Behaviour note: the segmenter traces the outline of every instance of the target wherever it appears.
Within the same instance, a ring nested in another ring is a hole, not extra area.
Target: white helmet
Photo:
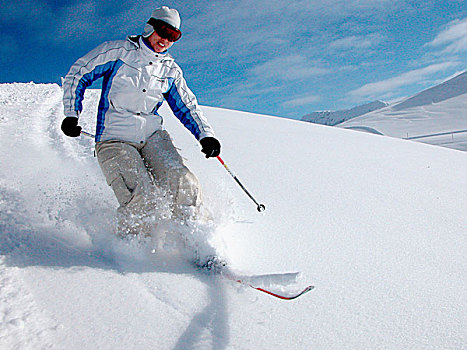
[[[176,9],[172,9],[166,6],[164,6],[155,9],[152,13],[149,22],[153,18],[157,20],[160,20],[166,23],[179,30],[180,29],[181,21],[179,13]],[[154,28],[150,23],[146,23],[142,36],[146,38],[150,36],[154,32]]]

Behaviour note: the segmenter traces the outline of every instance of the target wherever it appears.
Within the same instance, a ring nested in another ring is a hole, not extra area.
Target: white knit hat
[[[172,9],[166,6],[164,6],[155,9],[152,13],[150,18],[155,18],[153,19],[161,20],[169,24],[177,29],[180,29],[181,21],[179,13],[176,9]],[[154,31],[154,27],[146,22],[143,33],[143,37],[149,37]]]

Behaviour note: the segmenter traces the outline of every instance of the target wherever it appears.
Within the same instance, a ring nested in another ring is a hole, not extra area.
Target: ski
[[[292,295],[281,295],[268,290],[250,285],[250,287],[262,292],[263,292],[277,298],[284,300],[293,300],[314,289],[314,286],[308,286],[301,291]]]
[[[311,285],[306,287],[302,290],[298,292],[292,293],[283,294],[281,293],[272,291],[265,288],[255,286],[251,284],[240,279],[232,278],[231,277],[227,275],[223,275],[228,279],[249,287],[277,298],[284,300],[292,300],[297,298],[314,289],[314,286]]]
[[[277,291],[270,287],[286,287],[296,283],[300,272],[274,273],[270,274],[248,275],[239,274],[229,268],[229,266],[221,259],[215,256],[211,256],[205,263],[194,262],[198,268],[210,273],[213,273],[226,279],[269,295],[282,300],[293,300],[307,293],[316,287],[309,285],[304,288],[297,291]]]
[[[227,272],[221,270],[219,275],[227,279],[256,290],[277,298],[283,300],[292,300],[297,298],[307,293],[315,288],[314,286],[310,285],[301,290],[297,292],[277,292],[267,288],[263,287],[256,286],[251,282],[252,280],[265,279],[281,277],[285,277],[289,278],[291,277],[295,280],[299,273],[273,274],[269,275],[247,276],[243,277]],[[287,285],[287,283],[278,283],[280,284]]]

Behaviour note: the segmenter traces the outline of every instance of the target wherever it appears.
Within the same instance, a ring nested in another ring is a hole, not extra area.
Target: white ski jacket
[[[203,114],[194,95],[187,86],[181,69],[168,53],[156,53],[138,36],[132,36],[124,40],[105,42],[75,62],[65,78],[63,84],[63,100],[65,117],[79,117],[85,90],[96,80],[102,77],[102,90],[98,108],[96,134],[95,141],[119,140],[137,143],[144,143],[150,135],[162,128],[163,119],[157,112],[165,99],[176,116],[198,141],[207,136],[214,136],[213,131]]]

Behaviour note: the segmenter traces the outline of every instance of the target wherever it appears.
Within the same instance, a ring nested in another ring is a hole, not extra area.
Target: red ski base
[[[249,287],[277,298],[284,300],[292,300],[297,298],[301,296],[314,289],[315,287],[311,285],[296,293],[291,293],[293,294],[288,293],[287,295],[281,294],[277,292],[274,292],[265,288],[257,287],[248,282],[238,278],[234,275],[231,275],[228,273],[221,272],[221,276],[222,276],[230,280]]]
[[[251,286],[253,285],[249,285],[250,287],[280,299],[285,300],[292,300],[297,298],[310,291],[314,289],[314,286],[308,286],[300,292],[296,294],[287,296],[281,295],[267,290],[262,288]]]

